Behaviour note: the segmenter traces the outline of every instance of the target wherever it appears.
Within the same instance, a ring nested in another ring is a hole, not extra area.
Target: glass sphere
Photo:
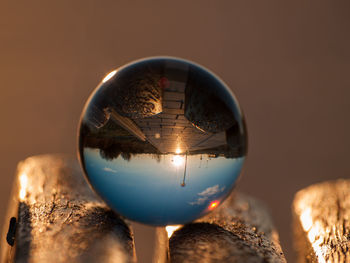
[[[114,211],[131,220],[152,225],[163,225],[184,224],[202,216],[216,208],[230,193],[240,173],[245,157],[247,149],[246,131],[242,114],[236,99],[225,83],[210,71],[199,65],[183,59],[167,57],[152,57],[130,63],[108,74],[97,87],[87,102],[82,114],[79,132],[79,155],[82,166],[88,180],[94,190]]]

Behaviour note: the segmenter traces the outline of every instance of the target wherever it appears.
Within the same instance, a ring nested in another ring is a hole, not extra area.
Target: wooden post
[[[295,243],[298,254],[298,263],[309,262],[318,262],[323,263],[330,262],[334,263],[341,262],[350,262],[350,180],[337,180],[316,184],[308,187],[298,192],[295,196],[293,204],[293,211]]]
[[[77,162],[72,158],[59,155],[44,155],[29,158],[19,164],[11,201],[6,219],[9,223],[5,224],[1,244],[1,253],[0,258],[1,262],[33,262],[37,263],[82,262],[135,262],[135,257],[133,235],[127,224],[107,207],[90,189],[84,179]]]
[[[264,205],[260,202],[243,194],[239,193],[234,195],[229,199],[220,207],[212,213],[192,223],[180,227],[171,234],[174,229],[168,228],[168,234],[165,229],[158,228],[157,233],[157,241],[155,259],[156,263],[170,262],[175,263],[224,262],[286,262],[284,255],[279,244],[278,234],[274,228],[270,217]]]

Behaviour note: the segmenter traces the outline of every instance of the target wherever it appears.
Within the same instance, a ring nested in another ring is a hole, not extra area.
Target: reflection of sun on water
[[[184,161],[184,157],[179,155],[174,155],[172,161],[173,165],[177,167],[181,166],[182,164],[183,166]]]

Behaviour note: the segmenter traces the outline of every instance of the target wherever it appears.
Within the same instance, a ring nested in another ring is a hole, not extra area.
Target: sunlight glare
[[[28,178],[26,173],[22,173],[19,177],[20,188],[19,195],[20,200],[23,201],[26,195],[26,191],[28,183]]]
[[[181,225],[170,225],[165,227],[168,237],[169,238],[171,237],[173,233],[181,227]]]
[[[220,201],[212,201],[209,206],[209,210],[212,210],[218,206],[219,202]]]
[[[300,219],[302,227],[306,233],[309,240],[311,244],[318,259],[318,262],[325,263],[326,261],[325,257],[323,256],[327,254],[327,252],[328,248],[322,244],[324,244],[322,237],[326,235],[325,234],[323,229],[319,221],[315,220],[314,222],[312,215],[312,211],[311,207],[308,207],[306,202],[304,203],[299,204],[299,208],[302,212],[300,215]]]
[[[313,222],[312,223],[311,210],[310,208],[306,208],[305,211],[303,211],[300,217],[303,229],[306,231],[309,231],[312,226]]]
[[[179,155],[175,155],[173,158],[172,162],[174,166],[178,167],[182,165],[184,162],[184,157]]]
[[[117,72],[117,70],[115,70],[113,71],[109,73],[108,73],[102,81],[104,84],[106,82],[114,76]]]

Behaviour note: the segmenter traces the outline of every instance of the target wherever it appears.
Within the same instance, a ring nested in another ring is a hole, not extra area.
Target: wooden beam
[[[118,216],[109,209],[92,191],[87,184],[75,159],[59,155],[44,155],[29,158],[19,164],[11,202],[6,220],[8,222],[12,222],[12,228],[7,229],[10,224],[5,224],[3,237],[7,235],[7,242],[1,243],[1,253],[0,258],[1,262],[33,262],[37,263],[48,262],[56,263],[65,262],[135,262],[133,235],[128,225]]]
[[[285,258],[279,243],[278,233],[273,226],[271,219],[264,205],[260,202],[244,194],[239,193],[234,195],[215,211],[201,219],[181,227],[171,233],[175,229],[168,229],[168,233],[164,228],[157,229],[157,238],[155,258],[156,263],[170,262],[175,263],[224,262],[243,262],[247,263],[254,262],[286,262]]]
[[[145,135],[135,123],[130,119],[122,116],[118,114],[115,110],[111,109],[111,116],[115,122],[116,122],[122,127],[129,132],[142,141],[144,141],[146,140],[146,136]]]
[[[337,180],[316,184],[308,187],[298,192],[295,196],[293,204],[293,220],[295,241],[295,245],[298,252],[298,263],[308,262],[331,263],[342,262],[350,262],[350,180]]]

